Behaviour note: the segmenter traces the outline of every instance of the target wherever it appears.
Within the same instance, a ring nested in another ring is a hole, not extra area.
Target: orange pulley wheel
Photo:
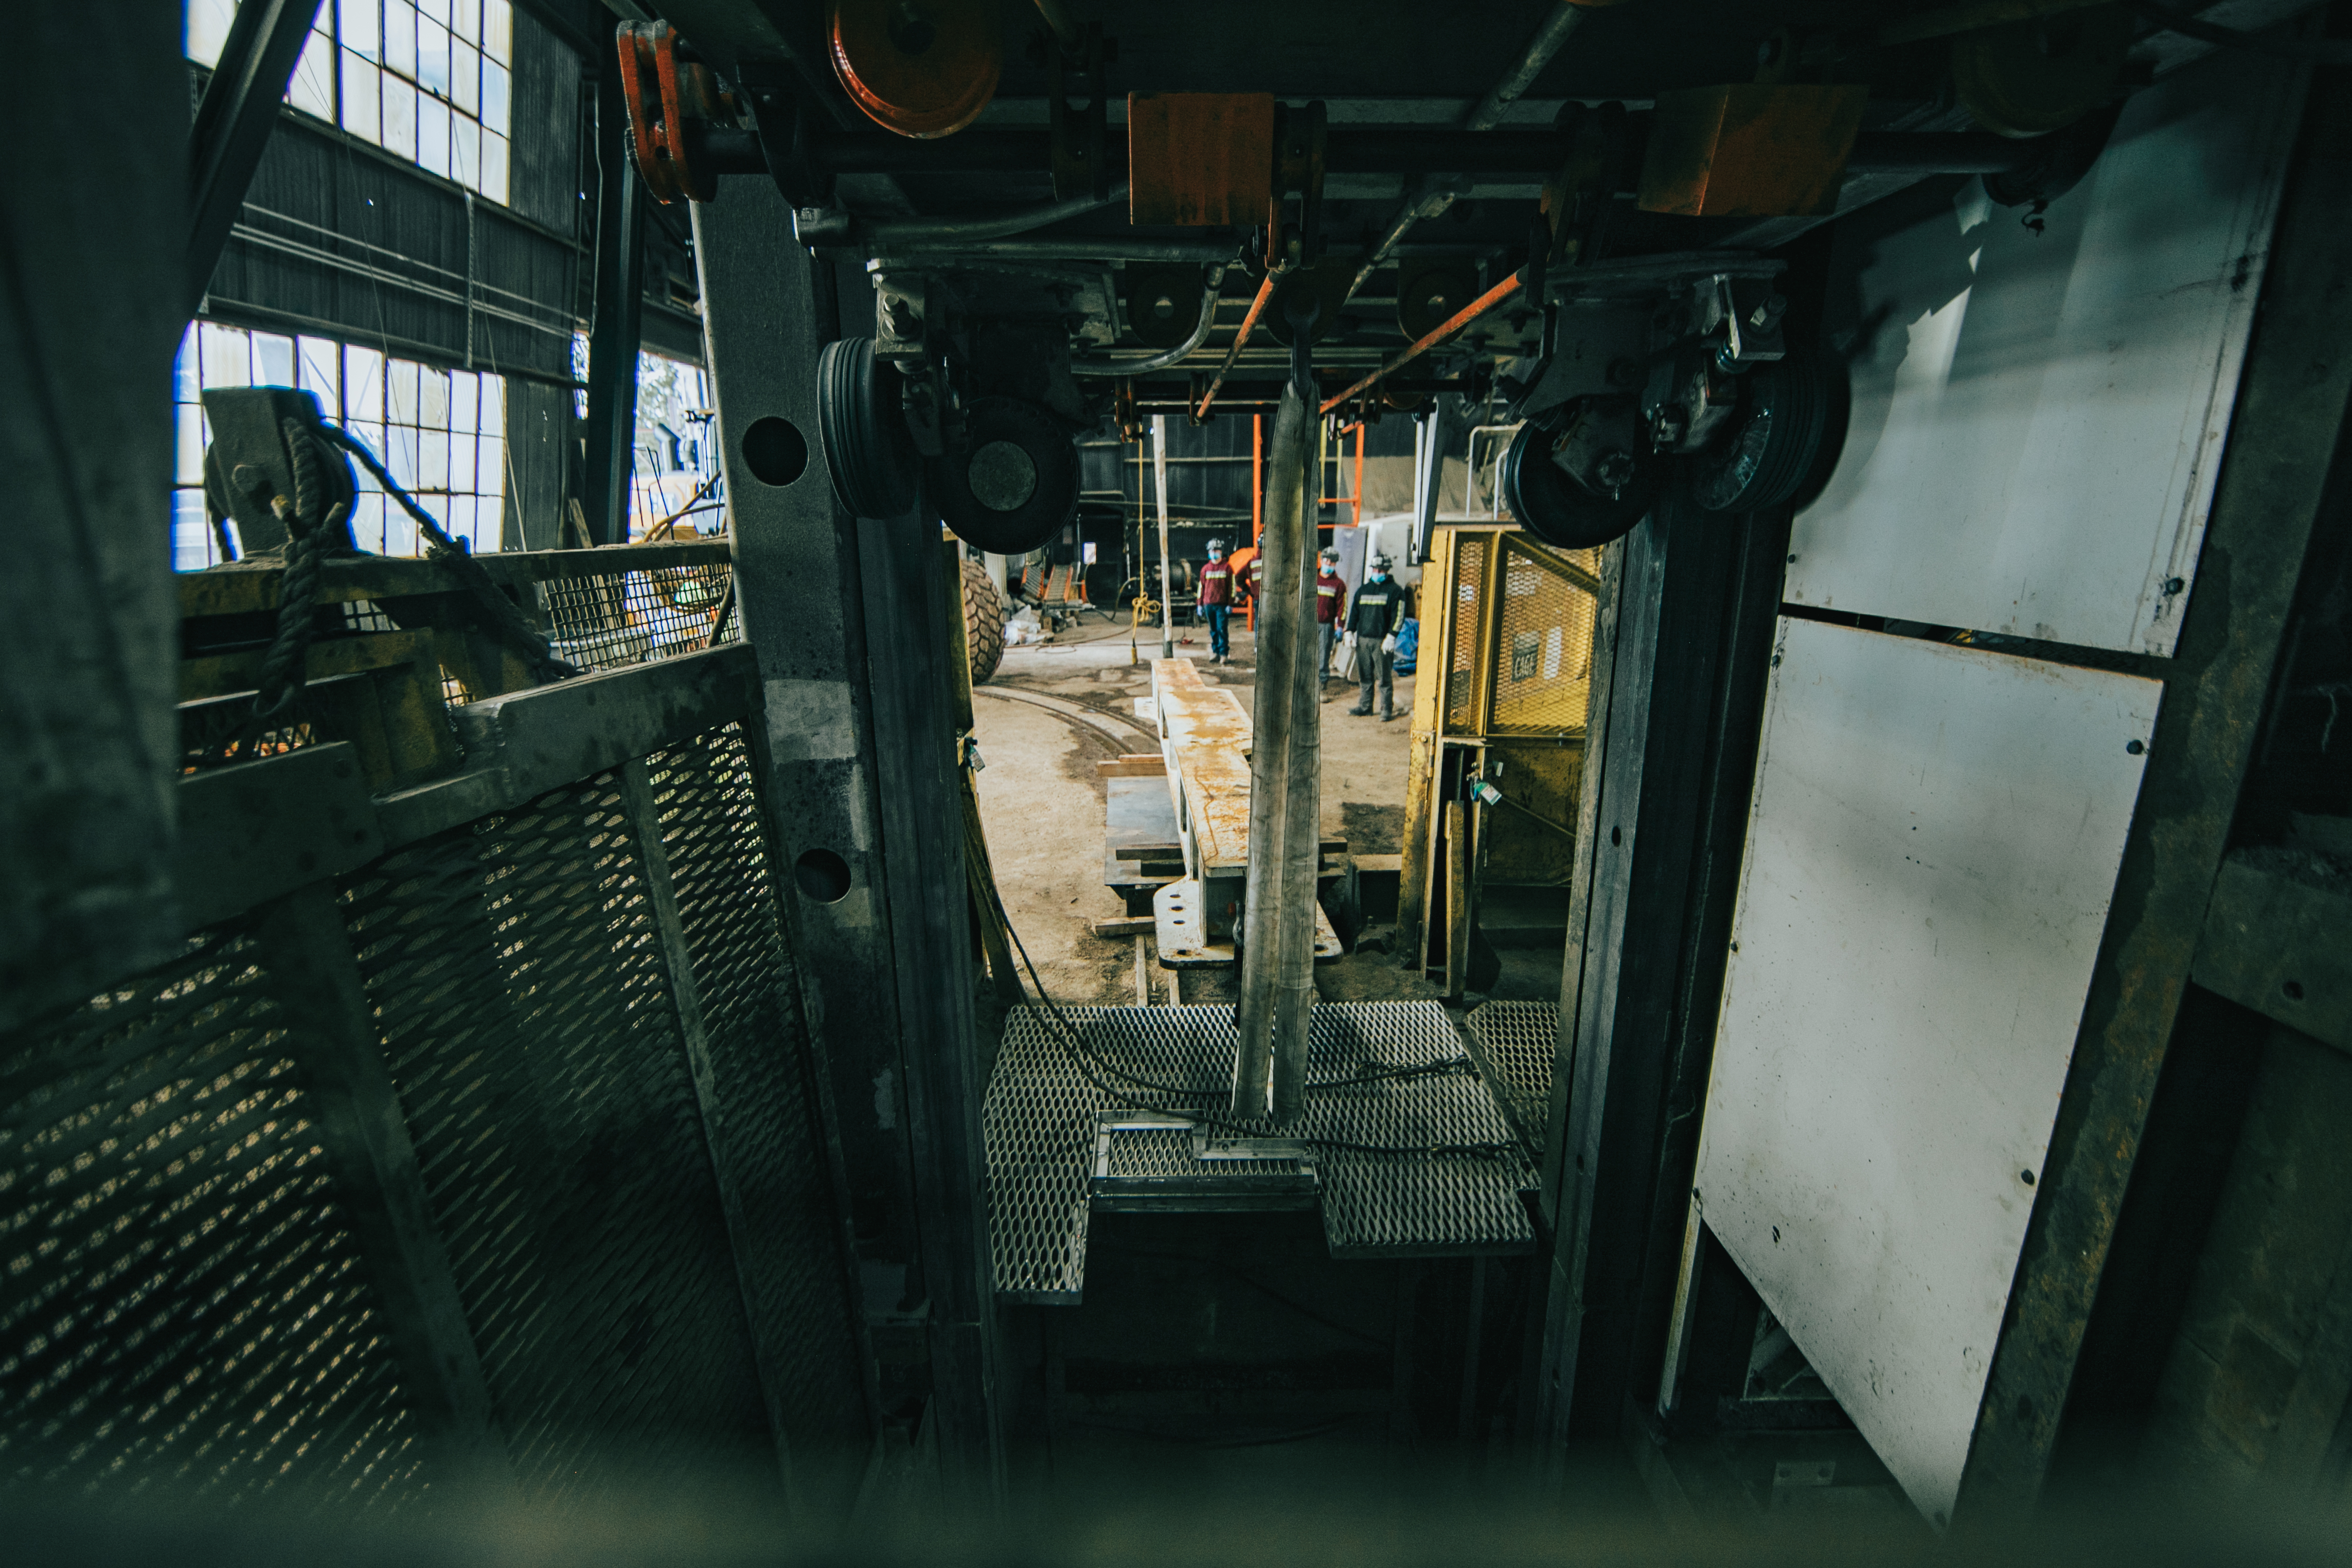
[[[834,0],[828,10],[828,44],[834,72],[857,108],[888,130],[913,139],[948,136],[970,124],[995,93],[1003,63],[1003,24],[999,0]]]

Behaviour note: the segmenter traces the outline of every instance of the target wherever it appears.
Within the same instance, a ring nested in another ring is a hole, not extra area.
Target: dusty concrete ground
[[[1097,938],[1089,922],[1125,914],[1123,903],[1101,883],[1106,789],[1094,765],[1123,752],[1156,751],[1147,722],[1135,716],[1134,700],[1150,694],[1150,663],[1159,653],[1156,632],[1143,638],[1131,662],[1128,629],[1097,625],[1041,646],[1010,648],[994,678],[974,693],[976,735],[986,766],[978,776],[978,794],[998,885],[1010,918],[1054,999],[1064,1004],[1130,1005],[1137,1001],[1133,941]],[[1323,833],[1346,838],[1354,854],[1399,851],[1415,677],[1396,679],[1397,719],[1389,723],[1348,715],[1359,692],[1353,683],[1329,682],[1323,706]],[[1399,965],[1392,928],[1374,925],[1363,933],[1356,952],[1317,970],[1318,994],[1333,1001],[1437,996],[1436,987]],[[1236,623],[1231,665],[1210,666],[1204,628],[1179,628],[1179,654],[1200,662],[1202,678],[1232,690],[1246,711],[1254,704],[1255,638]],[[1503,975],[1486,994],[1552,998],[1559,985],[1559,953],[1504,953]],[[989,694],[992,687],[1039,692],[1136,725],[1124,743],[1045,709]],[[1194,970],[1181,980],[1186,1003],[1230,1000],[1231,971]],[[1168,1001],[1168,972],[1148,964],[1152,1002]]]

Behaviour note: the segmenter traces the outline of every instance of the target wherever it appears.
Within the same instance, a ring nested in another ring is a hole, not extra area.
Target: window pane
[[[448,488],[454,491],[470,493],[478,488],[476,481],[477,437],[469,432],[463,435],[452,435],[445,437]]]
[[[387,504],[383,510],[383,554],[394,556],[414,556],[419,553],[417,531],[412,520],[395,506]]]
[[[294,387],[296,384],[294,341],[291,337],[275,334],[257,333],[253,336],[253,360],[257,384],[276,387]]]
[[[252,384],[250,343],[247,334],[240,330],[208,322],[203,324],[200,343],[201,374],[204,387],[244,387]]]
[[[351,421],[373,423],[383,418],[383,356],[380,352],[349,344],[344,349],[345,378],[345,417]],[[379,438],[371,448],[381,456],[383,448]]]
[[[458,37],[478,45],[481,42],[481,0],[453,0],[450,23],[453,32]]]
[[[444,101],[420,91],[417,95],[417,142],[415,157],[421,166],[446,178],[450,174],[450,110]]]
[[[346,426],[389,468],[389,443],[386,426],[379,423],[362,423],[354,420]],[[355,475],[359,488],[363,492],[381,493],[382,487],[364,465],[355,465]]]
[[[184,11],[184,51],[187,58],[207,67],[216,66],[235,14],[236,0],[188,0]]]
[[[418,423],[420,367],[415,362],[395,359],[389,363],[389,400],[386,417],[394,424],[414,426]]]
[[[382,138],[379,78],[379,68],[347,51],[342,55],[341,121],[343,129],[372,142],[380,142]]]
[[[464,542],[469,547],[474,546],[475,508],[473,498],[469,496],[452,496],[447,499],[440,519],[444,530],[455,539]]]
[[[417,79],[420,85],[446,99],[450,95],[451,57],[451,40],[446,27],[439,23],[419,18],[417,49]]]
[[[471,373],[453,371],[447,374],[447,416],[446,427],[453,431],[472,432],[475,428],[478,401],[479,376]]]
[[[314,29],[308,37],[289,84],[286,100],[295,109],[333,124],[336,119],[333,72],[336,51],[326,35]]]
[[[449,437],[446,429],[426,428],[420,433],[419,484],[427,491],[446,491],[450,489]]]
[[[215,551],[213,538],[201,490],[178,489],[172,496],[172,537],[173,566],[175,571],[201,570],[214,563]]]
[[[429,19],[446,27],[452,19],[450,0],[417,0],[420,16]]]
[[[383,549],[383,517],[388,500],[380,493],[361,495],[357,498],[352,512],[352,523],[356,542],[361,550],[380,552]]]
[[[449,404],[449,374],[435,369],[420,368],[417,423],[428,429],[446,431],[448,427]]]
[[[503,135],[510,132],[510,82],[507,68],[487,58],[483,64],[480,100],[480,118],[487,130]]]
[[[461,43],[453,45],[450,95],[457,107],[469,114],[479,114],[481,62],[478,51],[472,46]]]
[[[452,120],[452,177],[461,184],[478,190],[480,183],[480,128],[471,120],[458,115]]]
[[[481,194],[488,199],[502,205],[509,201],[509,146],[506,137],[485,132],[483,138]]]
[[[482,32],[483,46],[488,57],[503,65],[512,65],[512,23],[510,0],[483,0],[482,8],[483,24]]]
[[[478,428],[486,432],[503,434],[503,380],[494,374],[481,376]]]
[[[499,436],[484,435],[478,438],[477,460],[478,490],[486,495],[502,494],[506,485],[504,440]]]
[[[342,46],[370,60],[380,59],[379,0],[338,0],[337,14],[338,38]]]
[[[417,153],[417,93],[412,85],[397,77],[387,74],[383,79],[383,145],[390,152],[414,161]]]
[[[420,462],[419,432],[412,426],[395,425],[388,427],[386,433],[385,466],[394,482],[412,492],[417,489]]]
[[[192,321],[184,332],[174,362],[173,395],[175,403],[194,403],[199,400],[201,386],[198,368],[197,325]]]
[[[297,341],[298,385],[318,396],[323,415],[331,419],[341,418],[339,344],[331,340],[303,336]]]
[[[204,426],[201,407],[193,404],[175,405],[174,481],[181,484],[201,484],[203,476]]]
[[[415,6],[407,0],[385,0],[383,63],[391,69],[413,80],[417,73]]]

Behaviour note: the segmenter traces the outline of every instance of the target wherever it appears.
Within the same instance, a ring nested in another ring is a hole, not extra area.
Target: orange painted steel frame
[[[1265,416],[1253,416],[1252,491],[1252,552],[1259,548],[1263,528],[1263,506]],[[1255,631],[1255,600],[1254,595],[1245,610],[1245,625]]]
[[[1823,216],[1833,212],[1869,89],[1862,85],[1745,84],[1661,92],[1639,182],[1637,206],[1644,211],[1698,216]]]
[[[1225,377],[1235,363],[1260,316],[1270,300],[1278,274],[1270,270],[1258,289],[1223,363],[1209,385],[1192,416],[1195,424],[1204,421],[1213,402]]]
[[[1421,338],[1382,365],[1321,404],[1321,411],[1328,415],[1337,410],[1352,398],[1374,386],[1378,382],[1424,353],[1444,345],[1489,310],[1517,294],[1522,287],[1521,276],[1516,273],[1492,288],[1431,332]]]

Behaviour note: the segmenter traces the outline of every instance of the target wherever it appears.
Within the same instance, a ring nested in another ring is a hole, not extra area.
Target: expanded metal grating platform
[[[1557,1007],[1550,1004],[1525,1001],[1488,1001],[1470,1012],[1464,1021],[1469,1047],[1529,1152],[1540,1156],[1547,1134],[1553,1066],[1556,1051]]]
[[[1478,1076],[1443,1006],[1429,1001],[1317,1005],[1313,1014],[1306,1111],[1293,1128],[1231,1121],[1224,1114],[1236,1045],[1230,1006],[1063,1008],[1083,1047],[1037,1008],[1018,1008],[1011,1015],[984,1109],[996,1284],[1003,1297],[1034,1304],[1076,1304],[1082,1295],[1089,1209],[1135,1207],[1144,1182],[1176,1180],[1189,1190],[1165,1206],[1276,1207],[1245,1198],[1212,1205],[1195,1183],[1231,1183],[1253,1165],[1265,1173],[1268,1200],[1316,1180],[1330,1253],[1337,1258],[1517,1254],[1532,1248],[1532,1232],[1517,1192],[1534,1177],[1494,1096]],[[1180,1177],[1181,1152],[1202,1171],[1197,1178]],[[1397,1068],[1430,1068],[1403,1078]]]

